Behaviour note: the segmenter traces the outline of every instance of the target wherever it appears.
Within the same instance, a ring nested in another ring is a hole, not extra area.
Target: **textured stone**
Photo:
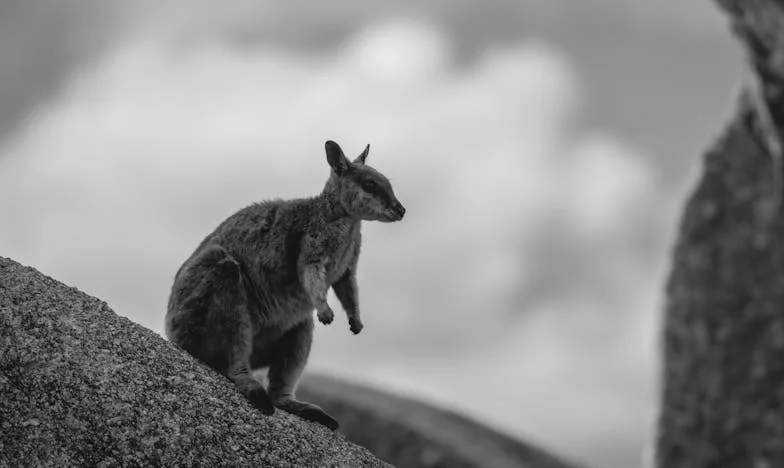
[[[343,436],[281,411],[268,418],[252,408],[229,381],[152,332],[115,313],[103,302],[0,256],[0,443],[0,466],[185,466],[378,467],[387,466],[364,449],[347,442]]]
[[[705,155],[701,177],[683,212],[668,287],[663,343],[664,375],[661,412],[656,447],[656,465],[661,468],[748,467],[784,467],[784,210],[782,206],[782,155],[771,151],[780,146],[784,117],[784,10],[779,0],[718,0],[719,5],[729,14],[733,28],[749,53],[750,83],[723,135]],[[758,102],[765,102],[768,116],[761,114]],[[756,93],[756,104],[748,92]]]

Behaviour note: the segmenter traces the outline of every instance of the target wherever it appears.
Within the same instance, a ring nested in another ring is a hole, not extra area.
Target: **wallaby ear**
[[[361,164],[365,164],[365,161],[369,153],[370,147],[369,143],[364,150],[353,162],[356,163]]]
[[[335,142],[329,139],[325,144],[325,148],[327,156],[327,160],[330,166],[335,172],[339,176],[344,174],[349,169],[349,162],[339,145]]]

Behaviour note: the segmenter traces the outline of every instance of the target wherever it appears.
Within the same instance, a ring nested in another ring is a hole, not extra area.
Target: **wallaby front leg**
[[[327,303],[327,294],[328,288],[324,263],[320,262],[317,264],[307,264],[303,267],[302,276],[302,284],[317,311],[319,321],[324,324],[330,324],[334,318],[334,313]]]
[[[363,325],[360,316],[358,301],[358,289],[356,281],[356,277],[353,270],[347,270],[345,274],[334,283],[332,287],[336,295],[344,309],[347,315],[351,332],[357,334],[362,331]]]

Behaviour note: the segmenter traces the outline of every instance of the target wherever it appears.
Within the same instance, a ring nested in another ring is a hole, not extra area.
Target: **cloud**
[[[12,196],[0,202],[0,215],[8,222],[0,234],[0,249],[6,254],[107,300],[119,312],[159,332],[172,275],[201,239],[229,213],[257,199],[317,194],[329,173],[321,147],[327,138],[338,140],[349,153],[372,143],[369,163],[390,176],[408,211],[406,221],[397,225],[367,225],[359,278],[366,331],[351,337],[344,319],[318,331],[312,365],[438,398],[520,433],[530,434],[568,452],[583,442],[618,433],[639,434],[653,352],[650,328],[662,269],[636,254],[641,222],[661,226],[666,212],[655,171],[644,152],[612,132],[578,128],[581,93],[578,75],[567,56],[547,43],[529,41],[491,49],[469,66],[457,65],[449,36],[435,25],[411,17],[371,24],[340,49],[316,54],[266,45],[240,49],[209,40],[190,48],[142,35],[76,75],[68,91],[7,145],[0,161],[0,182]]]

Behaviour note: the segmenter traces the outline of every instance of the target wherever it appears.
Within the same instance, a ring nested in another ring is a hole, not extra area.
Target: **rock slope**
[[[6,258],[0,258],[0,466],[182,466],[387,467],[365,449],[349,443],[343,436],[280,411],[267,418],[251,407],[229,381],[152,332],[114,313],[105,303]]]

